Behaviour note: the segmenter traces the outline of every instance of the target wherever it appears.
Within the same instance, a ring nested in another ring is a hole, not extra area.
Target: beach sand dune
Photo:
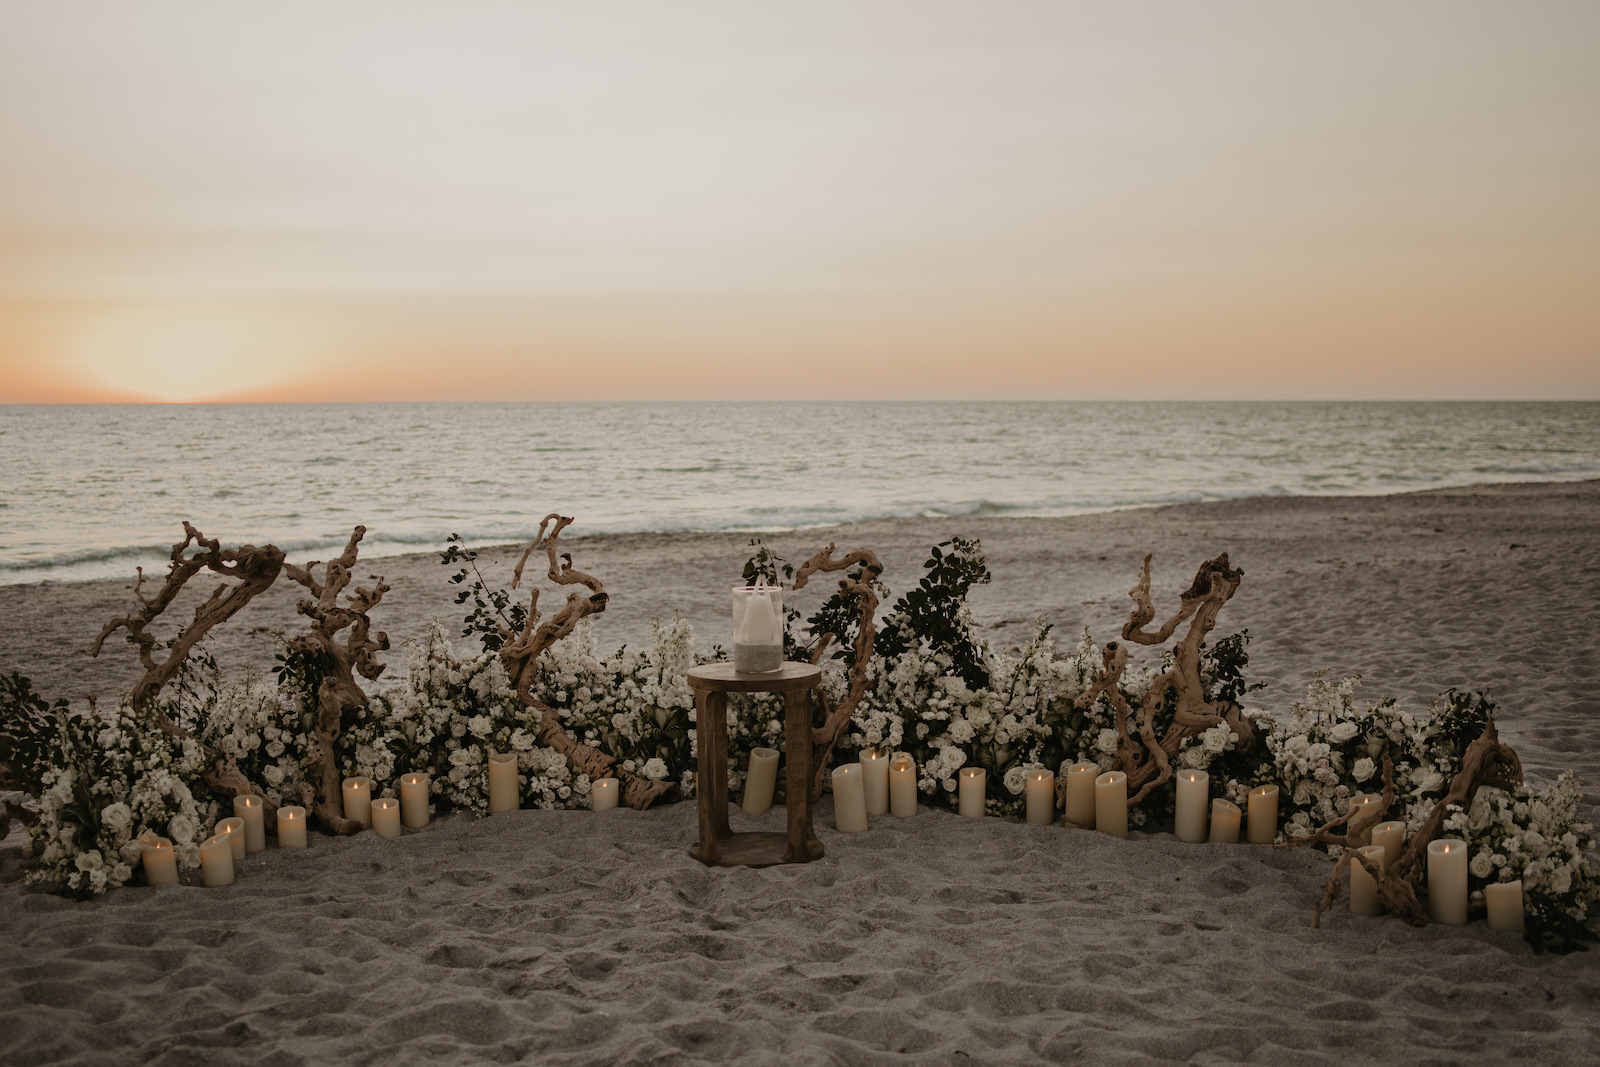
[[[727,1060],[863,1063],[1188,1062],[1600,1062],[1600,968],[1592,955],[1538,956],[1515,934],[1329,913],[1319,931],[1307,926],[1331,862],[1315,851],[1182,844],[1166,833],[1108,836],[927,810],[909,821],[876,816],[867,834],[835,834],[826,798],[816,821],[828,855],[814,864],[757,870],[705,868],[686,854],[696,832],[693,804],[606,813],[522,811],[479,820],[451,816],[396,840],[313,837],[312,848],[249,857],[231,888],[129,888],[80,904],[22,887],[15,839],[0,854],[0,1063],[686,1063]],[[1600,482],[1482,487],[1374,498],[1259,498],[1061,519],[913,519],[774,535],[768,541],[797,562],[826,540],[878,550],[896,593],[914,582],[929,545],[954,533],[982,538],[996,581],[973,594],[974,613],[996,643],[1020,643],[1042,617],[1069,643],[1087,626],[1101,643],[1119,629],[1141,556],[1153,550],[1157,611],[1171,606],[1202,560],[1225,550],[1247,574],[1218,631],[1251,630],[1251,674],[1271,684],[1256,702],[1282,711],[1318,669],[1363,676],[1367,698],[1395,695],[1415,711],[1448,686],[1487,690],[1500,706],[1499,724],[1537,785],[1570,768],[1588,778],[1587,816],[1595,814],[1600,532]],[[651,617],[681,614],[693,622],[702,648],[725,637],[728,594],[746,555],[744,534],[637,535],[567,539],[579,567],[603,578],[613,601],[597,627],[602,648],[647,641]],[[0,669],[21,669],[49,696],[112,695],[134,676],[134,656],[120,644],[93,662],[78,654],[106,619],[131,605],[126,583],[0,587]],[[433,556],[372,561],[394,587],[375,617],[398,643],[459,612]],[[249,607],[215,643],[229,668],[271,665],[270,629],[294,630],[293,593],[285,586]],[[485,552],[488,577],[508,580],[512,549]],[[735,826],[781,829],[782,808]]]

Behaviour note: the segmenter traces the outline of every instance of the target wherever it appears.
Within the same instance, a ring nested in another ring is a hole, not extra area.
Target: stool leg
[[[822,855],[822,845],[815,835],[812,822],[809,793],[811,782],[811,701],[809,692],[791,692],[784,693],[787,830],[784,862],[808,862]]]
[[[714,865],[720,862],[719,838],[728,834],[726,790],[727,774],[725,710],[726,696],[721,693],[696,690],[697,800],[699,836],[694,855],[703,862]]]

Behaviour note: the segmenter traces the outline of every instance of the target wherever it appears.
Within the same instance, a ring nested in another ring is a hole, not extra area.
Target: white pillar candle
[[[907,753],[898,753],[891,759],[888,770],[891,814],[901,818],[916,816],[918,802],[916,765],[913,757]]]
[[[748,761],[742,806],[744,812],[751,817],[759,816],[771,808],[773,802],[779,759],[778,750],[759,746],[751,750]]]
[[[1198,770],[1186,770],[1176,774],[1175,834],[1179,840],[1188,843],[1202,842],[1206,839],[1209,792],[1209,776],[1207,772]]]
[[[1402,821],[1389,821],[1377,824],[1373,829],[1370,844],[1385,847],[1385,864],[1397,860],[1404,844],[1406,823]]]
[[[233,802],[234,815],[244,820],[245,847],[247,855],[265,850],[264,801],[259,795],[237,795]]]
[[[227,835],[214,835],[201,844],[199,849],[202,873],[202,884],[206,887],[218,887],[232,884],[235,877],[233,862],[233,847]]]
[[[1383,911],[1383,905],[1378,895],[1376,879],[1357,861],[1353,859],[1350,865],[1350,910],[1352,914],[1365,915],[1380,915]],[[1366,845],[1357,849],[1355,853],[1368,857],[1377,865],[1381,874],[1385,864],[1386,850],[1383,845]]]
[[[1055,783],[1053,771],[1041,769],[1034,769],[1027,772],[1025,783],[1026,805],[1026,822],[1032,824],[1052,824],[1055,820]]]
[[[237,861],[244,859],[246,854],[245,845],[245,824],[243,819],[235,817],[219,820],[214,827],[214,833],[219,836],[223,836],[229,841],[233,859]]]
[[[834,799],[834,816],[836,829],[843,833],[863,832],[868,828],[865,800],[864,775],[859,763],[842,764],[832,772],[832,780]]]
[[[1239,839],[1241,816],[1240,808],[1231,802],[1221,798],[1217,798],[1212,801],[1209,839],[1210,843],[1237,843]]]
[[[1274,842],[1278,832],[1278,813],[1279,791],[1278,785],[1260,785],[1248,793],[1247,841],[1254,844],[1270,844]]]
[[[1099,773],[1098,765],[1091,762],[1078,762],[1067,769],[1067,779],[1065,820],[1083,828],[1093,828],[1095,823],[1095,781]]]
[[[491,814],[520,809],[520,794],[517,757],[515,753],[496,753],[488,755],[488,778],[489,810]]]
[[[866,811],[868,815],[880,815],[887,814],[889,810],[888,781],[888,753],[879,749],[866,749],[860,755],[858,760],[863,770],[863,783]]]
[[[1487,913],[1487,923],[1490,929],[1519,932],[1524,930],[1523,886],[1521,880],[1487,884],[1484,890]]]
[[[1095,830],[1124,838],[1128,836],[1127,774],[1121,771],[1109,771],[1095,778]]]
[[[620,795],[619,780],[613,777],[606,777],[594,781],[591,790],[591,810],[596,811],[617,809]]]
[[[1346,833],[1350,832],[1350,829],[1358,819],[1363,817],[1364,808],[1381,803],[1381,796],[1372,794],[1359,794],[1350,798],[1349,805],[1349,819],[1346,824]],[[1361,837],[1364,844],[1373,844],[1373,827],[1368,827],[1362,833]]]
[[[150,885],[178,884],[179,880],[175,853],[169,839],[158,835],[148,834],[140,837],[142,860],[146,881]]]
[[[402,834],[401,813],[401,802],[396,798],[379,798],[371,802],[370,811],[373,829],[381,838],[397,838]]]
[[[428,775],[417,771],[400,776],[399,782],[402,822],[407,828],[419,828],[427,826],[430,820],[430,781]]]
[[[279,807],[277,814],[277,836],[279,848],[307,848],[306,816],[304,807],[294,805],[285,805]]]
[[[986,773],[983,768],[969,767],[960,770],[958,780],[958,814],[964,817],[983,817],[986,812]]]
[[[370,827],[371,823],[370,809],[372,780],[365,776],[352,776],[344,779],[342,786],[343,813],[345,818],[359,823],[364,827]]]
[[[1429,917],[1440,924],[1461,925],[1467,921],[1468,899],[1468,847],[1460,839],[1441,839],[1429,842],[1427,860],[1427,892]]]

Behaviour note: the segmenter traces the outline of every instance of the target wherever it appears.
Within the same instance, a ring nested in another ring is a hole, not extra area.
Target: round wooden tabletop
[[[722,662],[694,667],[688,671],[687,680],[693,689],[704,691],[785,693],[810,689],[819,682],[821,671],[818,665],[788,661],[775,671],[743,673],[735,671],[732,663]]]

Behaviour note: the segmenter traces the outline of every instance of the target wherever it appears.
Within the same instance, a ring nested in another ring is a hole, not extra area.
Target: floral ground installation
[[[1472,745],[1493,721],[1487,696],[1453,690],[1420,710],[1360,698],[1357,680],[1320,677],[1285,710],[1253,705],[1258,687],[1246,681],[1248,633],[1193,642],[1199,701],[1229,714],[1203,729],[1175,730],[1184,696],[1169,684],[1181,646],[1132,663],[1126,641],[1097,646],[1087,631],[1064,648],[1046,625],[1019,649],[999,650],[979,635],[967,605],[968,590],[990,578],[977,542],[955,538],[933,547],[923,573],[876,624],[851,589],[888,604],[892,594],[875,568],[859,562],[808,617],[791,606],[785,654],[822,663],[824,708],[850,707],[832,758],[846,761],[868,747],[912,754],[925,803],[954,809],[959,770],[976,765],[987,770],[989,815],[1021,817],[1027,771],[1090,762],[1105,770],[1166,764],[1130,808],[1130,825],[1152,831],[1171,825],[1174,769],[1206,770],[1220,795],[1243,806],[1252,787],[1279,785],[1283,845],[1306,839],[1339,858],[1339,836],[1316,832],[1351,815],[1351,798],[1387,785],[1391,800],[1382,818],[1406,822],[1408,837],[1427,824],[1468,841],[1471,906],[1481,913],[1485,884],[1520,879],[1534,947],[1581,948],[1600,903],[1590,827],[1578,819],[1582,782],[1569,772],[1538,792],[1518,780],[1479,785],[1465,804],[1435,816]],[[689,625],[658,620],[650,647],[598,655],[592,617],[598,583],[569,597],[565,633],[546,641],[520,688],[507,671],[506,646],[540,632],[536,593],[527,608],[483,577],[473,553],[457,541],[441,554],[468,612],[455,634],[439,621],[407,656],[403,673],[342,708],[335,731],[324,721],[334,665],[324,645],[288,637],[270,676],[222,677],[202,647],[183,649],[165,684],[105,711],[46,702],[18,674],[0,678],[0,785],[30,797],[7,812],[30,822],[29,880],[72,896],[96,895],[135,880],[143,832],[165,832],[185,872],[198,870],[200,843],[217,820],[231,814],[231,783],[245,780],[273,806],[315,798],[325,770],[370,777],[390,796],[397,774],[418,769],[430,774],[436,808],[487,815],[487,757],[493,751],[517,753],[524,807],[588,808],[594,767],[608,766],[653,786],[648,798],[687,799],[694,794],[695,712],[686,674],[693,665],[725,658],[722,648],[698,651]],[[729,789],[739,791],[751,748],[781,745],[782,711],[776,699],[737,697],[729,715]],[[783,582],[795,569],[757,540],[741,579]],[[1134,590],[1136,631],[1150,621],[1148,559]],[[572,585],[570,555],[558,558],[550,538],[551,578]],[[603,755],[602,765],[572,759],[573,746]],[[566,745],[550,745],[552,718]]]

